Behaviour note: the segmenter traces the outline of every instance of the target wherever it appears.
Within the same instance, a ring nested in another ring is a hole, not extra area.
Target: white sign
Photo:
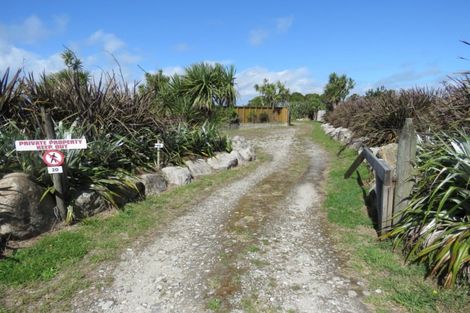
[[[15,142],[16,151],[33,151],[56,150],[83,149],[87,149],[87,144],[86,139],[55,139],[33,140],[19,140]]]
[[[63,173],[63,169],[62,166],[48,166],[47,169],[48,169],[48,173],[51,174],[56,174]]]
[[[159,142],[155,144],[155,148],[160,149],[162,149],[164,146],[164,144]]]

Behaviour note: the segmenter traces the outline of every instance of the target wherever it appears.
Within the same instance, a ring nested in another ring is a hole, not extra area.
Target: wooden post
[[[382,214],[382,226],[379,232],[382,234],[390,230],[393,223],[393,215],[394,193],[394,185],[390,174],[388,181],[383,181],[382,188],[382,208],[381,206]]]
[[[290,126],[291,124],[291,112],[289,107],[286,107],[287,113],[287,126]]]
[[[369,148],[365,147],[347,171],[344,176],[345,179],[349,178],[352,174],[360,165],[365,158],[373,169],[375,174],[376,210],[377,208],[377,226],[379,234],[383,234],[384,232],[388,231],[392,223],[393,209],[393,198],[394,188],[392,180],[391,170],[386,162],[376,157]]]
[[[392,224],[393,210],[393,198],[394,188],[392,182],[392,178],[390,174],[382,176],[376,171],[375,172],[376,187],[375,188],[377,200],[378,220],[378,228],[379,234],[383,234],[389,230]],[[383,167],[387,167],[387,164],[383,160],[379,160]],[[387,171],[390,173],[390,170]]]
[[[394,210],[394,218],[393,223],[395,224],[400,218],[400,211],[406,207],[408,202],[406,199],[410,196],[413,185],[411,180],[413,173],[413,166],[416,160],[416,155],[417,135],[411,118],[407,118],[405,121],[405,125],[401,131],[398,144],[397,161],[397,177],[395,195],[394,201],[395,205]]]
[[[66,218],[65,195],[66,188],[61,174],[52,174],[52,178],[53,184],[55,190],[55,194],[56,202],[60,219],[64,220]],[[50,115],[42,105],[40,108],[46,134],[47,139],[55,139],[55,133]]]

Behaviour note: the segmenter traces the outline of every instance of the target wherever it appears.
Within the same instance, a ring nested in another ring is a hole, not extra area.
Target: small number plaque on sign
[[[63,169],[62,166],[50,166],[48,167],[47,167],[49,175],[50,174],[58,174],[63,173]]]

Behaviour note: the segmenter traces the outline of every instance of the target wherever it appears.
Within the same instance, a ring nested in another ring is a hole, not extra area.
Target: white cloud
[[[260,45],[268,38],[269,34],[266,30],[262,29],[255,29],[250,31],[249,42],[254,46],[258,46]]]
[[[224,65],[230,65],[234,63],[233,61],[229,59],[224,59],[226,60],[205,60],[202,62],[207,63],[211,65],[219,64]]]
[[[116,57],[118,61],[123,63],[126,64],[134,64],[142,60],[142,57],[138,55],[130,53],[126,51],[119,53]]]
[[[0,24],[0,38],[8,42],[17,42],[30,44],[43,39],[49,35],[49,31],[41,20],[36,16],[32,15],[19,24],[6,25]]]
[[[96,45],[103,50],[86,57],[85,67],[89,68],[95,77],[100,77],[105,72],[118,72],[123,74],[124,78],[130,81],[136,78],[138,69],[136,65],[142,58],[142,57],[127,50],[127,45],[123,40],[113,33],[109,33],[102,30],[98,30],[89,36],[87,40],[89,45]]]
[[[185,73],[185,67],[179,66],[169,66],[171,67],[166,67],[162,68],[163,74],[170,76],[175,74],[182,75]],[[203,63],[206,63],[212,65],[217,64],[228,65],[233,64],[233,60],[204,60]]]
[[[284,33],[288,31],[292,25],[294,20],[293,16],[290,16],[286,17],[276,18],[276,29],[280,32]]]
[[[291,92],[311,93],[315,92],[319,93],[323,90],[319,83],[315,82],[309,70],[304,67],[293,69],[288,69],[281,71],[271,71],[265,68],[259,67],[253,67],[244,70],[237,74],[236,82],[238,91],[241,98],[239,102],[243,103],[253,97],[258,95],[254,88],[254,85],[262,83],[264,78],[268,79],[271,82],[282,81]]]
[[[12,24],[8,25],[0,24],[0,39],[10,43],[21,43],[32,44],[44,39],[52,35],[64,32],[68,24],[68,16],[57,16],[52,19],[52,25],[47,26],[41,19],[34,15],[31,15],[18,24]]]
[[[90,36],[89,35],[88,42],[91,44],[98,44],[102,45],[103,49],[107,51],[108,52],[113,53],[120,49],[124,48],[125,47],[125,43],[113,33],[107,33],[101,30],[98,30]]]
[[[66,31],[69,19],[66,15],[53,17],[50,22],[46,24],[39,17],[32,15],[23,20],[21,23],[8,25],[0,24],[0,72],[4,72],[8,68],[13,71],[21,68],[26,72],[32,72],[38,75],[44,72],[49,73],[58,71],[64,68],[63,62],[59,52],[46,56],[42,56],[23,48],[18,47],[18,44],[33,44],[49,37]]]
[[[412,87],[413,83],[415,86],[419,81],[424,80],[428,80],[431,78],[442,77],[442,72],[439,68],[435,67],[431,67],[420,71],[414,69],[408,68],[404,70],[388,76],[376,82],[374,85],[376,87],[384,86],[388,88],[403,88]]]
[[[10,44],[4,42],[0,42],[0,72],[4,72],[9,67],[11,71],[15,71],[20,68],[23,68],[25,72],[33,72],[38,75],[43,72],[49,73],[61,70],[64,67],[63,62],[59,53],[54,54],[47,57],[42,57],[38,55]]]
[[[162,69],[163,73],[168,76],[171,76],[175,74],[181,75],[184,74],[185,70],[184,67],[179,66],[176,66],[172,67],[166,67]]]

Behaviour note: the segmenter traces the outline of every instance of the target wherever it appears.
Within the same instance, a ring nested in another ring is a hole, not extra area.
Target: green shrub
[[[342,103],[332,112],[328,112],[324,119],[336,127],[345,127],[350,129],[355,137],[368,137],[367,144],[371,146],[377,146],[397,141],[398,136],[406,118],[413,118],[415,126],[419,132],[424,132],[444,130],[451,130],[457,128],[469,128],[470,122],[470,79],[466,78],[457,81],[453,84],[446,85],[443,89],[414,89],[395,91],[387,91],[371,93],[363,97],[357,97]]]
[[[417,165],[418,172],[415,178],[415,184],[409,204],[404,210],[400,221],[386,237],[394,238],[395,245],[403,243],[406,250],[408,260],[426,264],[431,275],[439,277],[444,285],[448,287],[453,286],[459,278],[468,281],[470,265],[470,136],[464,133],[459,135],[451,135],[442,134],[419,146]]]
[[[87,138],[88,149],[66,151],[67,179],[72,192],[85,189],[95,189],[110,205],[116,205],[121,190],[137,189],[135,175],[156,169],[157,149],[153,148],[155,142],[162,139],[165,144],[162,157],[163,163],[181,163],[184,159],[199,156],[212,156],[215,152],[230,150],[228,139],[219,135],[217,125],[233,118],[233,111],[228,108],[215,108],[208,113],[205,109],[192,106],[184,97],[174,99],[175,109],[163,111],[156,106],[155,90],[127,86],[126,82],[121,82],[112,74],[95,83],[70,70],[52,77],[44,75],[37,79],[32,75],[23,78],[18,71],[10,80],[7,71],[0,81],[0,174],[16,171],[25,171],[47,188],[53,185],[42,162],[40,152],[15,152],[14,141],[20,139],[40,139],[45,138],[40,110],[43,105],[52,117],[57,138]]]
[[[308,118],[313,120],[317,117],[318,111],[324,108],[325,106],[321,101],[319,97],[310,97],[311,99],[303,101],[296,101],[290,103],[289,108],[291,115],[293,119]]]

